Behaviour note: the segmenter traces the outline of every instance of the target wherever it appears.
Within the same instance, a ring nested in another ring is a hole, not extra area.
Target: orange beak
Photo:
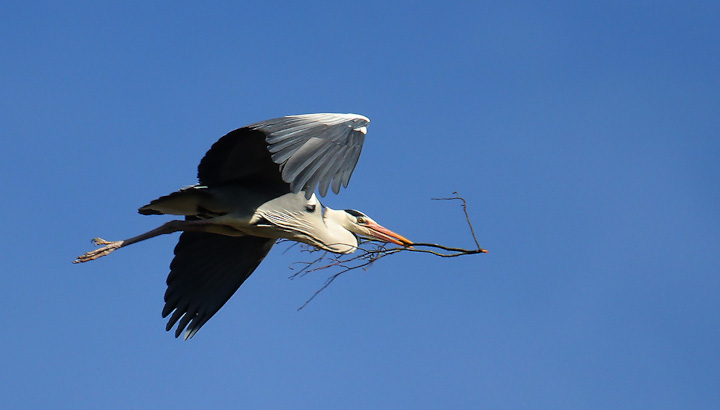
[[[374,222],[370,222],[364,226],[370,231],[370,235],[375,238],[382,241],[387,242],[406,247],[410,247],[413,243],[413,242],[406,238]]]

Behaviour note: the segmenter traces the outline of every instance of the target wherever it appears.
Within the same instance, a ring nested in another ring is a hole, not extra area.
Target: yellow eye
[[[361,224],[365,223],[365,219],[362,217],[357,217],[357,223]]]

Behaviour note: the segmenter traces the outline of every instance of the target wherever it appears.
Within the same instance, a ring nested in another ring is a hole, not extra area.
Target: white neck
[[[305,243],[334,253],[347,254],[357,251],[358,241],[354,234],[350,231],[352,224],[346,212],[334,210],[326,207],[324,209],[313,193],[309,200],[305,199],[304,192],[296,194],[290,193],[270,201],[262,205],[257,209],[254,218],[262,218],[268,220],[272,225],[269,229],[262,226],[256,226],[252,231],[243,225],[244,231],[252,235],[273,238],[286,238]],[[313,211],[308,211],[308,206],[312,207]]]
[[[326,229],[318,230],[315,233],[322,243],[314,245],[326,250],[336,253],[347,254],[352,253],[357,250],[358,242],[354,234],[348,230],[349,222],[346,212],[325,207],[325,223]]]

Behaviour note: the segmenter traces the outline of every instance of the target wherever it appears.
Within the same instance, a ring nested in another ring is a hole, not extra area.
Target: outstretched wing
[[[295,193],[305,190],[308,199],[318,186],[320,195],[325,196],[332,179],[332,189],[337,195],[341,184],[346,188],[359,157],[369,122],[366,117],[355,114],[308,114],[291,116],[261,122],[248,126],[250,128],[262,131],[267,135],[266,139],[272,160],[280,166],[283,180],[290,184],[291,191]]]
[[[230,298],[257,267],[273,246],[276,240],[249,236],[232,237],[202,232],[183,232],[175,249],[175,256],[170,266],[171,271],[167,279],[168,288],[165,294],[165,306],[162,313],[164,318],[172,313],[166,328],[168,331],[179,321],[175,334],[177,338],[183,331],[186,340],[192,337]]]
[[[201,162],[198,174],[201,184],[212,184],[243,179],[247,181],[270,182],[282,181],[290,185],[290,190],[295,193],[305,191],[308,199],[317,188],[321,196],[325,196],[329,188],[338,193],[341,185],[346,188],[359,158],[369,122],[366,117],[355,114],[329,114],[325,113],[288,116],[259,122],[231,132],[213,145]],[[264,138],[260,144],[260,134]],[[267,151],[260,153],[262,147]],[[274,169],[268,164],[275,164]]]

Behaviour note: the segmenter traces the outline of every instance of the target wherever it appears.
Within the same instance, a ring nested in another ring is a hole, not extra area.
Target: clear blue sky
[[[7,408],[229,408],[711,408],[720,402],[720,7],[717,2],[445,2],[427,5],[416,2],[265,2],[255,5],[184,2],[9,2],[1,12],[0,117],[3,228],[0,232],[3,318],[0,397]],[[401,254],[386,258],[367,271],[347,273],[300,313],[295,310],[326,280],[323,272],[290,281],[288,265],[304,256],[278,246],[227,305],[189,342],[173,339],[161,317],[166,276],[177,236],[157,238],[88,264],[71,265],[75,256],[92,248],[90,238],[122,239],[155,227],[167,218],[138,216],[135,209],[154,198],[194,182],[199,159],[216,139],[239,126],[278,116],[313,112],[355,112],[372,119],[363,153],[348,190],[325,200],[331,208],[357,208],[410,239],[468,247],[472,245],[458,205],[429,200],[458,190],[466,198],[481,244],[491,253],[447,260],[420,254]]]

